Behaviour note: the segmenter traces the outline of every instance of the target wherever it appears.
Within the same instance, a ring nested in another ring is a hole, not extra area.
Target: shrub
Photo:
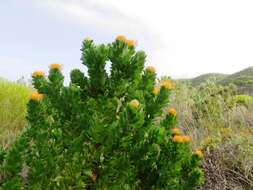
[[[203,189],[211,190],[214,189],[252,189],[253,187],[253,135],[253,129],[244,127],[239,129],[227,128],[220,129],[220,134],[216,134],[216,136],[208,137],[204,140],[203,147],[205,151],[205,158],[203,162],[203,167],[205,171],[205,183]]]
[[[190,97],[194,100],[194,104],[193,109],[197,110],[193,113],[196,118],[196,119],[204,117],[208,118],[210,114],[211,116],[219,120],[223,116],[224,112],[226,112],[236,105],[231,97],[235,94],[236,88],[232,85],[228,86],[224,86],[218,85],[214,82],[210,80],[206,82],[201,84],[200,86],[196,88],[194,93],[192,93],[192,97]]]
[[[210,81],[208,81],[197,87],[193,87],[184,83],[178,82],[173,96],[174,107],[177,108],[178,114],[178,122],[187,135],[191,136],[193,143],[190,144],[192,148],[201,147],[205,154],[204,160],[202,162],[202,167],[204,168],[205,178],[205,183],[201,188],[206,190],[221,189],[253,189],[253,146],[252,139],[253,135],[252,122],[252,116],[253,110],[248,96],[240,95],[235,95],[233,86],[225,86],[223,87]]]
[[[236,95],[234,98],[235,102],[240,105],[246,106],[247,107],[251,107],[249,106],[253,107],[253,98],[252,96],[244,95]]]
[[[174,85],[170,80],[164,79],[157,85],[154,67],[148,67],[143,71],[146,54],[141,51],[136,52],[134,41],[128,40],[123,36],[119,36],[113,43],[105,45],[96,45],[89,38],[83,41],[81,62],[88,68],[88,77],[78,69],[71,71],[71,81],[68,87],[63,85],[64,78],[61,72],[61,64],[51,64],[48,77],[41,71],[33,73],[33,84],[37,91],[32,94],[28,106],[28,120],[30,125],[9,151],[2,156],[1,175],[3,189],[134,189],[192,189],[202,183],[202,171],[199,167],[199,162],[203,156],[201,151],[191,152],[189,145],[190,138],[184,135],[175,127],[177,111],[170,107],[164,115],[162,110],[168,103],[168,98]],[[105,66],[110,60],[111,64],[110,74],[106,73]],[[156,118],[163,115],[163,119],[158,122]]]

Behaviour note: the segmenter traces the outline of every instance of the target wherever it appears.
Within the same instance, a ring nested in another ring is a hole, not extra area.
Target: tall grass
[[[205,172],[205,185],[203,186],[203,190],[225,189],[253,189],[253,106],[247,102],[252,97],[241,96],[237,96],[232,86],[223,87],[209,81],[201,86],[194,88],[188,85],[179,83],[173,101],[178,111],[180,127],[193,138],[192,145],[193,149],[197,148],[201,148],[205,153],[203,164]]]
[[[8,147],[15,139],[17,135],[19,135],[20,131],[25,127],[26,123],[25,116],[26,118],[26,104],[28,101],[30,89],[27,86],[20,84],[9,82],[4,80],[0,80],[0,146],[4,149]]]

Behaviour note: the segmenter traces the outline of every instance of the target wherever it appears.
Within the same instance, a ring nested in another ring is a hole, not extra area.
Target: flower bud
[[[176,109],[172,108],[169,108],[167,111],[168,114],[174,116],[178,115],[177,114],[177,113]]]
[[[123,35],[118,35],[116,38],[116,40],[126,42],[127,40],[125,36]]]
[[[158,87],[154,87],[152,91],[153,94],[155,95],[159,94],[160,90],[160,88]]]
[[[179,143],[183,143],[183,139],[182,136],[178,135],[176,135],[172,137],[172,141],[175,142]]]
[[[41,94],[37,92],[33,92],[32,94],[31,92],[30,99],[34,101],[39,101],[43,99],[43,94]]]
[[[140,104],[138,100],[137,99],[133,99],[135,100],[132,100],[129,104],[130,107],[134,109],[135,109],[139,108]]]
[[[171,82],[173,81],[167,80],[161,80],[160,82],[160,86],[166,88],[164,89],[172,90],[170,89],[175,89],[175,83]]]
[[[181,133],[180,129],[178,128],[172,128],[171,131],[173,135],[180,135]]]
[[[183,143],[189,143],[191,140],[192,139],[188,136],[182,136]]]
[[[198,156],[199,158],[203,158],[203,152],[200,150],[196,150],[194,154]]]
[[[146,72],[149,73],[155,73],[156,72],[154,67],[153,66],[150,66],[146,67]]]
[[[32,73],[32,77],[44,77],[45,75],[44,71],[38,70],[39,71],[35,71]]]
[[[136,45],[136,41],[132,40],[126,40],[127,45],[130,47],[132,47]]]
[[[49,67],[50,69],[54,69],[61,70],[62,67],[61,64],[55,63],[51,64]]]

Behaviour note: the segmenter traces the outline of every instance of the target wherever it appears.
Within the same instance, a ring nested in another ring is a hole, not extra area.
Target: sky
[[[28,80],[34,70],[41,70],[48,71],[48,65],[52,63],[59,63],[63,65],[63,73],[69,81],[69,72],[74,68],[85,69],[80,60],[81,54],[80,50],[82,40],[87,37],[92,38],[95,43],[111,43],[117,35],[124,35],[131,39],[137,40],[138,44],[137,49],[146,51],[147,57],[146,65],[151,65],[155,67],[159,76],[168,75],[174,78],[188,78],[212,72],[229,74],[253,65],[253,0],[247,0],[151,0],[7,0],[0,0],[0,77],[15,81],[22,77]]]

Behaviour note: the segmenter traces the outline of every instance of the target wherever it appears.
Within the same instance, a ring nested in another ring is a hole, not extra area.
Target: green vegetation
[[[33,84],[37,91],[31,94],[31,98],[28,104],[28,118],[29,126],[8,150],[0,152],[0,185],[3,190],[21,189],[116,189],[128,190],[137,189],[149,189],[153,190],[166,189],[193,190],[203,182],[203,173],[200,167],[200,162],[203,156],[201,150],[191,151],[189,144],[191,139],[175,127],[177,123],[177,112],[174,108],[168,107],[166,113],[162,112],[168,105],[170,95],[175,86],[171,80],[163,79],[157,82],[154,67],[148,67],[143,71],[146,55],[141,51],[135,52],[134,41],[128,40],[123,36],[119,36],[112,44],[95,45],[91,39],[83,40],[82,55],[82,62],[88,69],[88,77],[78,69],[71,71],[71,81],[68,87],[63,85],[64,78],[61,72],[61,66],[57,64],[51,64],[48,77],[41,71],[33,72]],[[108,61],[112,62],[110,75],[105,70],[105,66]]]
[[[250,68],[247,68],[243,70],[230,75],[220,81],[221,84],[226,84],[233,83],[239,86],[240,85],[244,85],[253,86],[253,67],[248,67]]]
[[[197,87],[191,87],[184,83],[178,83],[173,101],[178,111],[179,123],[183,130],[193,138],[192,148],[201,146],[205,156],[202,165],[205,171],[205,182],[203,189],[207,190],[220,189],[242,189],[249,190],[253,189],[253,114],[252,97],[244,95],[235,95],[235,89],[231,86],[224,86],[218,85],[214,82],[209,81]]]
[[[25,127],[26,123],[25,116],[26,118],[26,105],[29,99],[29,95],[30,89],[24,85],[12,83],[2,79],[0,81],[0,146],[5,149],[6,148],[12,143],[22,130]]]
[[[253,67],[249,67],[241,71],[228,76],[229,77],[224,78],[223,80],[219,81],[220,84],[225,85],[232,83],[236,85],[238,89],[239,93],[247,94],[253,96]]]
[[[244,105],[246,107],[253,107],[253,98],[252,96],[244,95],[236,95],[235,97],[234,95],[234,100],[237,104],[242,105]]]
[[[190,80],[190,81],[193,86],[197,86],[204,82],[207,82],[209,80],[215,81],[219,81],[225,78],[226,77],[228,76],[226,74],[214,73],[207,73],[209,74],[204,74],[194,78]]]
[[[250,67],[243,70],[230,75],[212,73],[201,75],[195,78],[191,79],[187,79],[183,80],[183,82],[187,82],[193,85],[193,86],[197,86],[208,81],[209,80],[214,81],[218,84],[224,85],[225,86],[231,84],[232,84],[236,85],[239,94],[245,94],[253,96],[253,67]]]

